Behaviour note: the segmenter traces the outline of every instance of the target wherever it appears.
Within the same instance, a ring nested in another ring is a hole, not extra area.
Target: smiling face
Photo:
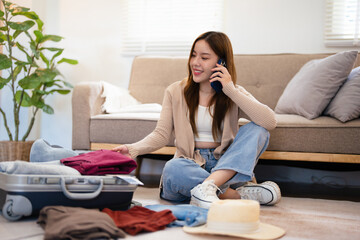
[[[199,41],[195,43],[194,49],[191,56],[190,61],[190,66],[193,76],[193,81],[197,83],[206,83],[210,84],[209,79],[213,72],[210,70],[215,67],[217,62],[219,58],[211,48],[208,43],[204,40],[199,40]]]

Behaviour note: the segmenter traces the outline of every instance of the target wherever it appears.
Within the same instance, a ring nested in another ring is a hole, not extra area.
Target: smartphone
[[[222,84],[218,81],[213,81],[215,82],[211,82],[211,85],[216,92],[218,93],[222,92]],[[223,66],[226,67],[226,64],[224,60],[223,59],[219,59],[218,63],[217,61],[218,64]],[[216,70],[215,72],[217,72]]]

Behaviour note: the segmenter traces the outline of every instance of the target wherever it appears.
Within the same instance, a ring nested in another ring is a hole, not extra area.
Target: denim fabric
[[[177,220],[169,224],[168,226],[173,227],[185,226],[189,226],[193,227],[202,225],[206,223],[207,217],[208,209],[206,209],[191,205],[187,204],[173,205],[164,205],[158,204],[154,205],[148,205],[144,207],[154,211],[170,210],[177,219]]]
[[[162,175],[162,189],[159,197],[167,200],[179,202],[189,201],[191,197],[190,190],[197,185],[201,183],[214,171],[227,169],[233,170],[237,172],[230,180],[220,187],[221,190],[225,190],[231,185],[244,183],[252,180],[253,175],[253,171],[261,154],[265,151],[269,143],[270,134],[266,129],[252,122],[240,127],[240,128],[233,142],[219,160],[216,160],[213,154],[214,149],[197,149],[206,161],[204,169],[191,160],[183,158],[175,158],[170,160],[165,164]]]

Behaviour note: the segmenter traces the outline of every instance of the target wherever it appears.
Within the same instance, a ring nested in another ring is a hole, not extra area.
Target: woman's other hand
[[[112,151],[115,151],[120,153],[126,156],[131,158],[131,156],[130,156],[128,148],[124,145],[119,145],[121,146],[118,146],[112,149]]]

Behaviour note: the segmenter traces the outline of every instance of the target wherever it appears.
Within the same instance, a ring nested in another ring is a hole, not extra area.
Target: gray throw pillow
[[[325,115],[329,115],[343,122],[349,121],[360,117],[360,67],[356,67],[358,68],[353,69],[350,74],[348,78],[344,84],[340,89],[334,98],[330,103],[326,109],[324,113]]]
[[[354,65],[358,52],[356,51],[345,51],[330,56],[323,59],[318,59],[307,62],[291,80],[286,87],[275,108],[275,112],[282,114],[295,114],[303,116],[308,119],[314,119],[321,115],[321,114],[347,78]]]

